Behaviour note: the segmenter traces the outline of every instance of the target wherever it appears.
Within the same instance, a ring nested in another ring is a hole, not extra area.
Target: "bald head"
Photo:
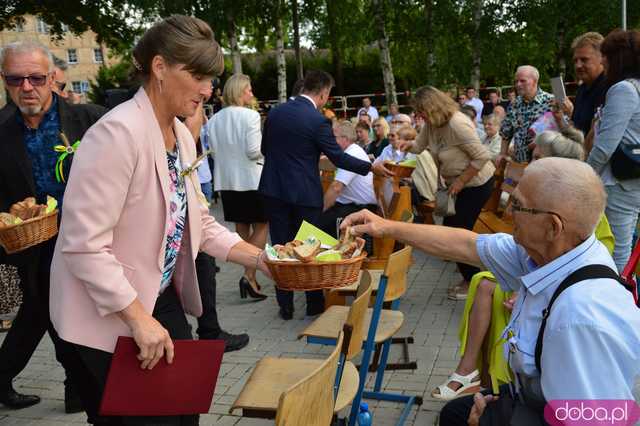
[[[527,188],[527,197],[531,199],[537,208],[558,212],[566,221],[567,231],[575,233],[579,240],[583,240],[593,232],[604,211],[606,200],[606,194],[602,182],[591,167],[586,163],[573,159],[549,157],[541,159],[531,163],[526,169],[520,183],[523,189]]]

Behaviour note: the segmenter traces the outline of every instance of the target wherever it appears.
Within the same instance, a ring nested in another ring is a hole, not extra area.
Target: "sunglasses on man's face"
[[[30,85],[35,86],[44,86],[47,81],[47,74],[42,74],[40,75],[18,76],[7,75],[3,75],[5,82],[8,86],[17,87],[22,86],[25,79],[29,81]]]

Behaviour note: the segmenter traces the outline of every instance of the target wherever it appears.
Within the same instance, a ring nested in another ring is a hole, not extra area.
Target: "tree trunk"
[[[472,86],[474,87],[477,93],[479,93],[480,83],[481,46],[481,36],[480,31],[482,16],[483,4],[483,0],[474,0],[473,7],[474,7],[473,14],[473,29],[472,52],[472,69],[470,81]]]
[[[291,0],[292,16],[292,22],[294,34],[294,48],[296,60],[297,79],[303,79],[304,76],[302,56],[300,48],[299,22],[298,11],[298,7],[297,0]]]
[[[565,53],[566,31],[566,24],[562,18],[558,23],[557,37],[558,49],[557,53],[558,69],[559,74],[564,77],[566,72],[566,61],[564,53]]]
[[[237,36],[237,31],[235,19],[232,9],[230,8],[227,14],[227,31],[231,52],[232,60],[232,64],[233,74],[242,74],[242,63],[241,54],[238,43]]]
[[[434,50],[433,18],[434,0],[424,0],[424,7],[425,27],[426,35],[425,39],[426,67],[426,82],[429,84],[433,84],[434,80],[433,76],[435,63]]]
[[[278,93],[278,101],[283,104],[287,99],[286,86],[286,61],[284,47],[284,40],[282,16],[284,9],[282,0],[278,0],[275,11],[276,43],[276,61],[277,71]]]
[[[327,14],[328,25],[332,56],[332,61],[334,68],[334,74],[336,85],[336,94],[340,96],[344,94],[344,81],[342,56],[336,21],[337,17],[335,7],[336,5],[335,0],[326,0]]]
[[[373,10],[375,11],[375,18],[378,35],[378,44],[380,51],[380,59],[384,83],[387,107],[393,103],[397,103],[395,84],[390,53],[388,43],[388,38],[385,26],[385,9],[384,4],[385,0],[374,0],[372,3]]]

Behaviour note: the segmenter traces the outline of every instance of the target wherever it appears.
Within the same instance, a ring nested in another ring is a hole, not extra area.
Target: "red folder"
[[[137,416],[159,416],[207,413],[210,408],[217,379],[224,352],[224,340],[174,340],[175,356],[173,362],[170,366],[164,357],[152,370],[141,369],[137,356],[139,349],[132,338],[119,336],[113,355],[100,408],[100,415]]]

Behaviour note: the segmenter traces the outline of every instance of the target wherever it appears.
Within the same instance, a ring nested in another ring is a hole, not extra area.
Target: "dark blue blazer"
[[[371,170],[371,164],[344,153],[337,143],[333,134],[331,121],[327,119],[315,108],[309,99],[299,96],[294,99],[282,104],[271,110],[264,125],[261,148],[265,160],[258,191],[266,196],[272,197],[294,205],[322,208],[323,196],[318,165],[320,154],[324,153],[336,167],[352,171],[364,176]]]

